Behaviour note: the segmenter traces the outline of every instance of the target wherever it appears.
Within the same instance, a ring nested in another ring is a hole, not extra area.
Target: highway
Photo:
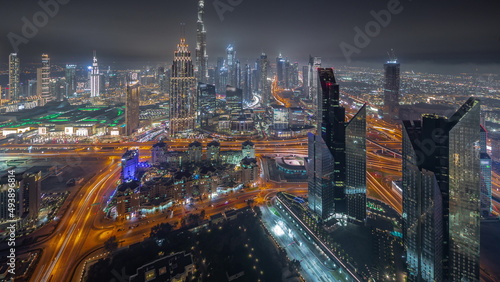
[[[285,249],[288,256],[291,260],[295,259],[301,262],[301,272],[306,281],[322,281],[326,282],[333,281],[349,281],[339,268],[316,246],[301,232],[297,228],[294,224],[287,220],[285,216],[272,206],[265,205],[261,207],[262,213],[262,220],[269,231],[273,234],[273,238],[278,242],[281,247]]]
[[[90,233],[93,231],[92,225],[96,217],[102,216],[101,213],[91,211],[91,205],[99,200],[103,194],[109,193],[115,189],[116,176],[120,170],[119,163],[114,161],[107,169],[105,173],[99,174],[88,183],[82,187],[80,194],[69,207],[69,212],[62,218],[60,223],[52,238],[43,244],[44,251],[32,277],[32,281],[68,281],[68,273],[71,269],[70,267],[86,241],[88,241]]]

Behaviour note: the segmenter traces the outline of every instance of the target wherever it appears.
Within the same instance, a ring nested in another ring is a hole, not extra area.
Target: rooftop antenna
[[[397,57],[396,57],[394,49],[391,49],[391,50],[387,52],[389,57],[389,60],[395,62],[397,61]]]

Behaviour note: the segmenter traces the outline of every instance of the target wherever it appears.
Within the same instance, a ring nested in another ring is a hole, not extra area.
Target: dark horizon
[[[244,1],[224,12],[213,5],[227,1],[206,1],[205,16],[209,62],[212,66],[218,57],[225,55],[225,48],[229,43],[235,44],[236,54],[242,63],[253,63],[262,51],[272,60],[280,53],[294,61],[305,64],[309,54],[321,57],[325,63],[335,66],[348,65],[381,65],[388,58],[387,51],[393,48],[402,65],[422,65],[434,69],[441,69],[462,72],[469,69],[471,65],[488,72],[500,72],[500,60],[500,38],[494,27],[500,26],[500,19],[496,16],[500,3],[491,1],[463,1],[448,3],[400,1],[386,26],[381,26],[369,40],[365,47],[354,44],[355,27],[365,30],[366,25],[375,20],[372,11],[383,16],[379,11],[388,9],[388,3],[398,3],[391,1],[359,4],[355,3],[334,3],[324,0],[308,3],[300,1],[278,1],[270,3],[260,0],[250,2]],[[129,0],[119,1],[81,1],[73,0],[64,5],[59,5],[59,9],[27,42],[18,44],[22,64],[38,63],[41,53],[48,53],[55,64],[71,63],[84,64],[91,62],[92,50],[96,49],[102,65],[122,64],[171,63],[174,51],[181,35],[180,22],[185,23],[186,38],[193,57],[196,44],[196,1],[148,1],[148,5]],[[4,4],[2,19],[5,23],[0,29],[3,38],[0,50],[0,64],[5,65],[8,56],[14,49],[9,39],[14,34],[22,36],[23,16],[32,22],[34,14],[44,9],[35,2],[27,1],[17,1]],[[359,49],[350,55],[350,63],[341,49],[341,43]]]

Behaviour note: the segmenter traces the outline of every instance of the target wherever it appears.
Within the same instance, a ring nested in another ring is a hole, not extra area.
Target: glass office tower
[[[454,115],[449,118],[433,115],[424,115],[422,121],[404,121],[403,158],[403,233],[410,281],[479,281],[480,177],[480,133],[478,129],[480,122],[480,102],[471,97]],[[439,196],[433,183],[432,173],[439,189]],[[435,224],[441,222],[441,228]],[[442,242],[438,246],[435,242]]]

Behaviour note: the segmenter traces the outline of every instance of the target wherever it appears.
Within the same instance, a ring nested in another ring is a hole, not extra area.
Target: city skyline
[[[500,192],[500,59],[496,3],[483,1],[444,3],[389,0],[385,2],[337,3],[330,1],[197,0],[101,1],[42,0],[32,3],[27,0],[5,4],[11,13],[0,16],[8,23],[0,28],[6,38],[0,45],[0,254],[0,280],[33,281],[264,281],[330,281],[349,282],[392,281],[476,281],[493,282],[499,280]],[[16,31],[16,17],[22,22]]]

